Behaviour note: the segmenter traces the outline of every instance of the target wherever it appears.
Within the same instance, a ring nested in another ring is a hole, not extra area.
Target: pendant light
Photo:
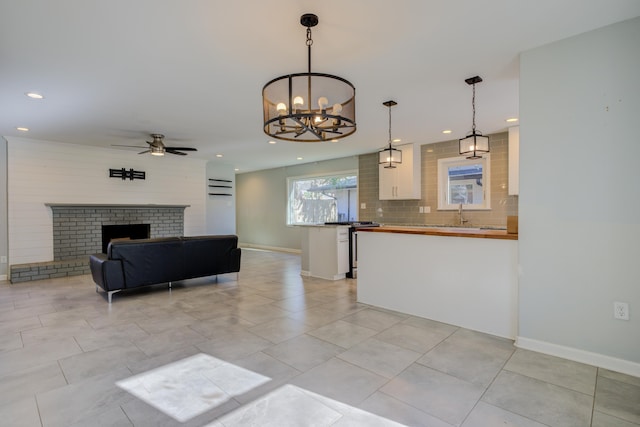
[[[388,147],[385,148],[379,151],[379,164],[384,165],[384,168],[395,168],[397,164],[402,164],[402,151],[392,147],[391,130],[391,107],[397,105],[397,102],[390,100],[382,103],[387,106],[389,111],[389,134]]]
[[[269,81],[263,88],[263,130],[270,137],[283,140],[301,142],[319,142],[330,141],[346,137],[356,131],[355,112],[355,87],[347,80],[334,75],[311,72],[311,47],[313,43],[310,29],[318,24],[318,17],[313,14],[303,14],[300,19],[300,24],[307,28],[306,42],[308,53],[308,72],[285,75]]]
[[[482,78],[478,76],[465,79],[465,82],[473,87],[472,106],[473,115],[472,130],[466,137],[459,140],[459,153],[462,155],[466,155],[468,159],[475,159],[482,158],[483,154],[489,153],[489,138],[476,131],[475,116],[475,84],[482,82]]]

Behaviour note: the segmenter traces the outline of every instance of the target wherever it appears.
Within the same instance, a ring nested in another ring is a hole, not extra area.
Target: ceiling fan
[[[150,147],[145,147],[126,145],[113,145],[116,146],[138,148],[149,148],[137,154],[151,153],[151,155],[162,156],[166,153],[174,154],[183,156],[187,154],[182,151],[197,151],[197,148],[187,147],[175,147],[165,146],[163,142],[164,134],[150,134],[154,141],[145,141]]]

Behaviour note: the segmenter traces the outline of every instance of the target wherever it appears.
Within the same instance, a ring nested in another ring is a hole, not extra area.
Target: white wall
[[[7,216],[7,141],[2,137],[0,137],[0,256],[8,257],[8,239],[7,235],[8,231]],[[0,262],[0,280],[6,280],[8,275],[8,262],[4,263]]]
[[[239,238],[243,244],[266,248],[274,248],[298,251],[301,247],[302,234],[300,228],[286,225],[287,193],[287,177],[328,173],[358,169],[358,157],[347,157],[337,159],[246,173],[236,175],[237,199],[237,226]]]
[[[227,165],[222,165],[217,161],[211,161],[207,163],[206,171],[207,179],[223,179],[231,181],[228,185],[232,186],[232,189],[220,189],[221,191],[206,186],[209,184],[215,184],[215,182],[205,182],[205,190],[207,197],[206,207],[207,213],[207,234],[217,235],[232,234],[236,234],[236,218],[235,205],[236,201],[235,174],[233,166]],[[207,195],[211,192],[228,192],[233,196],[219,196]],[[227,183],[219,183],[226,185]]]
[[[521,55],[520,100],[520,146],[519,253],[521,273],[519,280],[519,345],[634,374],[640,376],[640,186],[640,140],[638,129],[640,114],[640,17],[525,52]],[[631,321],[613,320],[613,301],[630,303]]]
[[[190,205],[185,211],[185,235],[197,235],[206,233],[206,161],[198,159],[168,155],[162,157],[144,156],[131,151],[92,147],[11,137],[5,137],[8,141],[8,193],[9,265],[53,260],[52,213],[45,203],[163,204],[179,204]],[[146,179],[133,181],[109,178],[109,168],[122,168],[146,171]]]

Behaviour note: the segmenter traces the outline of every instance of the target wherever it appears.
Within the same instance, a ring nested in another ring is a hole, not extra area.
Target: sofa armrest
[[[240,248],[236,248],[231,251],[229,258],[230,272],[239,272],[240,270],[241,250]]]
[[[121,260],[112,260],[108,259],[106,254],[101,253],[90,255],[90,268],[93,279],[96,284],[106,291],[112,291],[126,288]]]

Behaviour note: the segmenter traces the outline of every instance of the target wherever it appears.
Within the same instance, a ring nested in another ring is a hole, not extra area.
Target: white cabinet
[[[303,233],[303,248],[301,271],[302,275],[321,278],[329,280],[335,280],[344,279],[349,269],[349,226],[305,226]]]
[[[382,165],[379,165],[379,200],[421,199],[421,162],[420,145],[414,144],[407,144],[396,148],[402,151],[402,163],[393,168],[386,168]]]
[[[508,195],[519,195],[519,126],[508,128]]]

